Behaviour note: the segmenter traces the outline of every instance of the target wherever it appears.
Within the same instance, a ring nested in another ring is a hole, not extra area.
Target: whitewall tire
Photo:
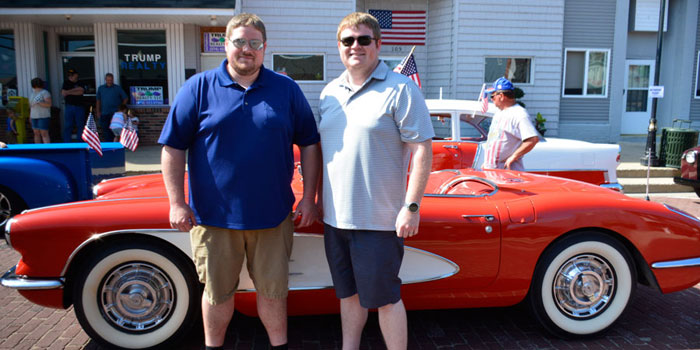
[[[130,349],[140,349],[161,348],[175,341],[189,330],[199,315],[199,304],[200,296],[197,278],[193,265],[186,256],[173,248],[148,241],[117,242],[90,257],[78,273],[74,282],[73,297],[76,315],[81,325],[87,334],[104,346]]]
[[[619,242],[613,238],[593,232],[583,232],[567,237],[551,246],[543,255],[537,265],[529,294],[529,302],[535,316],[546,329],[558,336],[571,337],[594,335],[605,331],[617,321],[627,308],[635,289],[637,280],[635,265],[627,249]]]

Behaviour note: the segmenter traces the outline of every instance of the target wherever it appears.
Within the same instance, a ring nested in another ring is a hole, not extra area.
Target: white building
[[[294,76],[315,109],[321,89],[344,70],[338,54],[335,34],[338,22],[350,12],[375,10],[416,11],[425,15],[424,44],[416,46],[415,56],[426,98],[476,99],[483,83],[507,74],[525,93],[523,100],[531,114],[541,113],[547,120],[547,135],[602,142],[615,142],[624,134],[646,134],[651,108],[647,87],[652,84],[660,0],[524,0],[520,1],[436,0],[346,0],[304,1],[240,0],[220,2],[206,0],[152,1],[146,5],[135,1],[52,1],[25,0],[21,2],[0,0],[0,82],[3,86],[3,99],[9,94],[29,95],[32,77],[46,79],[56,107],[61,107],[60,88],[67,68],[77,69],[92,95],[108,71],[114,73],[117,81],[132,97],[132,107],[141,117],[142,143],[154,143],[173,98],[189,75],[217,66],[222,59],[220,36],[228,20],[237,12],[256,12],[266,22],[268,43],[264,66]],[[668,0],[659,85],[665,86],[665,97],[659,101],[657,116],[660,127],[670,126],[674,118],[691,119],[694,127],[700,129],[700,82],[698,60],[700,53],[699,0]],[[394,64],[409,53],[412,45],[382,45],[381,57]],[[0,110],[0,139],[4,138],[6,119]]]

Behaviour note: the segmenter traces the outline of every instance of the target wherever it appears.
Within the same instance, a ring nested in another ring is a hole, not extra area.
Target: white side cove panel
[[[289,290],[323,289],[332,288],[333,286],[325,254],[323,235],[315,234],[294,234],[294,246],[289,267]],[[440,256],[418,249],[406,246],[403,261],[399,275],[402,280],[403,284],[421,283],[449,277],[459,272],[459,267],[453,262]],[[170,230],[155,230],[147,233],[170,242],[179,248],[191,258],[192,257],[189,234],[185,232],[174,232]],[[245,266],[240,274],[239,291],[251,291],[255,289]]]
[[[37,25],[30,23],[13,23],[14,28],[16,60],[17,78],[18,96],[29,97],[32,90],[30,81],[38,75],[37,66],[37,58],[36,41],[38,30]]]

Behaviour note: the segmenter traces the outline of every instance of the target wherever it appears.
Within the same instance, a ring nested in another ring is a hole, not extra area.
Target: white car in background
[[[487,112],[481,113],[481,102],[467,100],[427,99],[427,103],[436,135],[433,141],[433,171],[447,169],[472,168],[480,169],[483,162],[483,145],[486,141],[491,118],[498,109],[490,103]],[[601,144],[569,139],[541,137],[535,148],[523,158],[525,170],[529,172],[578,180],[621,191],[622,187],[617,181],[616,170],[620,160],[620,146],[616,144]]]

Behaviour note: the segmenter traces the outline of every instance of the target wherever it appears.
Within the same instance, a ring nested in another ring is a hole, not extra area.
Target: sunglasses
[[[353,46],[353,45],[357,39],[358,44],[362,46],[367,46],[371,44],[372,40],[376,40],[376,39],[368,35],[365,35],[357,37],[348,36],[350,37],[341,38],[340,41],[344,46],[349,47]]]
[[[238,38],[236,39],[229,39],[230,41],[234,46],[235,47],[239,49],[243,49],[247,45],[252,49],[257,51],[262,49],[264,45],[264,40],[254,39],[247,40],[243,38]]]
[[[494,92],[496,93],[492,93],[490,96],[491,100],[492,99],[497,96],[503,94],[500,92]]]

